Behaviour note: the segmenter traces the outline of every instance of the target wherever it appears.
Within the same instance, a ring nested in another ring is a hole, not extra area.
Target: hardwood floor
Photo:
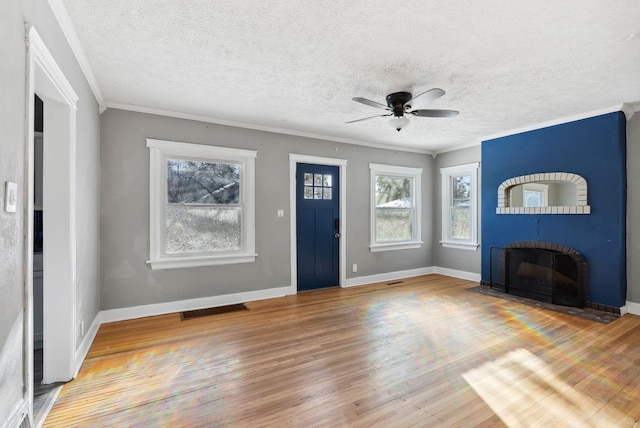
[[[330,289],[246,304],[249,310],[181,321],[179,313],[102,325],[77,379],[65,385],[44,426],[232,427],[357,427],[510,426],[633,427],[640,417],[640,317],[628,314],[607,325],[466,291],[477,283],[436,275],[406,279],[397,285],[376,284],[345,289]]]

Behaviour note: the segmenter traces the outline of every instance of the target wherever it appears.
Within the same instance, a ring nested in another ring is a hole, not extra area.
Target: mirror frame
[[[498,205],[496,209],[496,214],[590,214],[590,207],[587,200],[587,192],[588,188],[586,180],[581,176],[577,174],[565,172],[550,172],[548,173],[537,173],[510,178],[502,182],[498,188]],[[577,198],[577,202],[576,206],[559,206],[537,207],[509,207],[509,193],[512,188],[521,184],[542,182],[543,181],[562,181],[576,184]]]

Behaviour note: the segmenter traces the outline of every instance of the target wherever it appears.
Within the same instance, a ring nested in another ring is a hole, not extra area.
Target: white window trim
[[[150,150],[150,257],[147,262],[153,270],[219,265],[254,262],[257,255],[255,251],[255,159],[257,155],[256,151],[161,140],[146,138],[147,146]],[[222,161],[228,161],[241,164],[242,175],[241,196],[243,202],[242,245],[242,251],[215,253],[201,253],[174,255],[165,255],[163,245],[165,232],[164,207],[166,192],[166,166],[167,158],[176,157],[185,158]]]
[[[371,252],[377,252],[398,250],[415,249],[422,247],[421,235],[421,182],[422,168],[417,168],[389,165],[369,163],[370,173],[370,245],[369,247]],[[393,176],[413,178],[413,182],[411,199],[414,210],[413,235],[412,240],[387,243],[377,243],[375,232],[376,211],[375,190],[375,179],[376,175],[389,175]]]
[[[479,162],[443,168],[440,169],[441,175],[442,227],[442,239],[440,242],[443,247],[448,248],[471,250],[476,250],[479,246],[478,241],[479,217],[478,213],[479,207],[479,201],[478,182],[479,176],[478,172],[479,166]],[[470,239],[466,240],[461,240],[450,238],[449,209],[451,205],[451,197],[450,184],[451,178],[460,175],[471,175],[471,228]]]

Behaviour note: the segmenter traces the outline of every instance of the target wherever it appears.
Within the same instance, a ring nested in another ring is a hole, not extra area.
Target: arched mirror
[[[590,214],[590,208],[587,202],[587,184],[585,179],[577,174],[562,172],[554,172],[550,173],[539,173],[516,177],[505,180],[498,188],[498,206],[496,210],[497,214]]]

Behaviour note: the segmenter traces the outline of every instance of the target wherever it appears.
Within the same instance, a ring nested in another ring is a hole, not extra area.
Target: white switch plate
[[[284,210],[282,209],[278,209],[277,212],[277,217],[281,218],[284,217]]]
[[[15,213],[17,209],[17,184],[12,182],[6,182],[5,189],[5,211]]]

